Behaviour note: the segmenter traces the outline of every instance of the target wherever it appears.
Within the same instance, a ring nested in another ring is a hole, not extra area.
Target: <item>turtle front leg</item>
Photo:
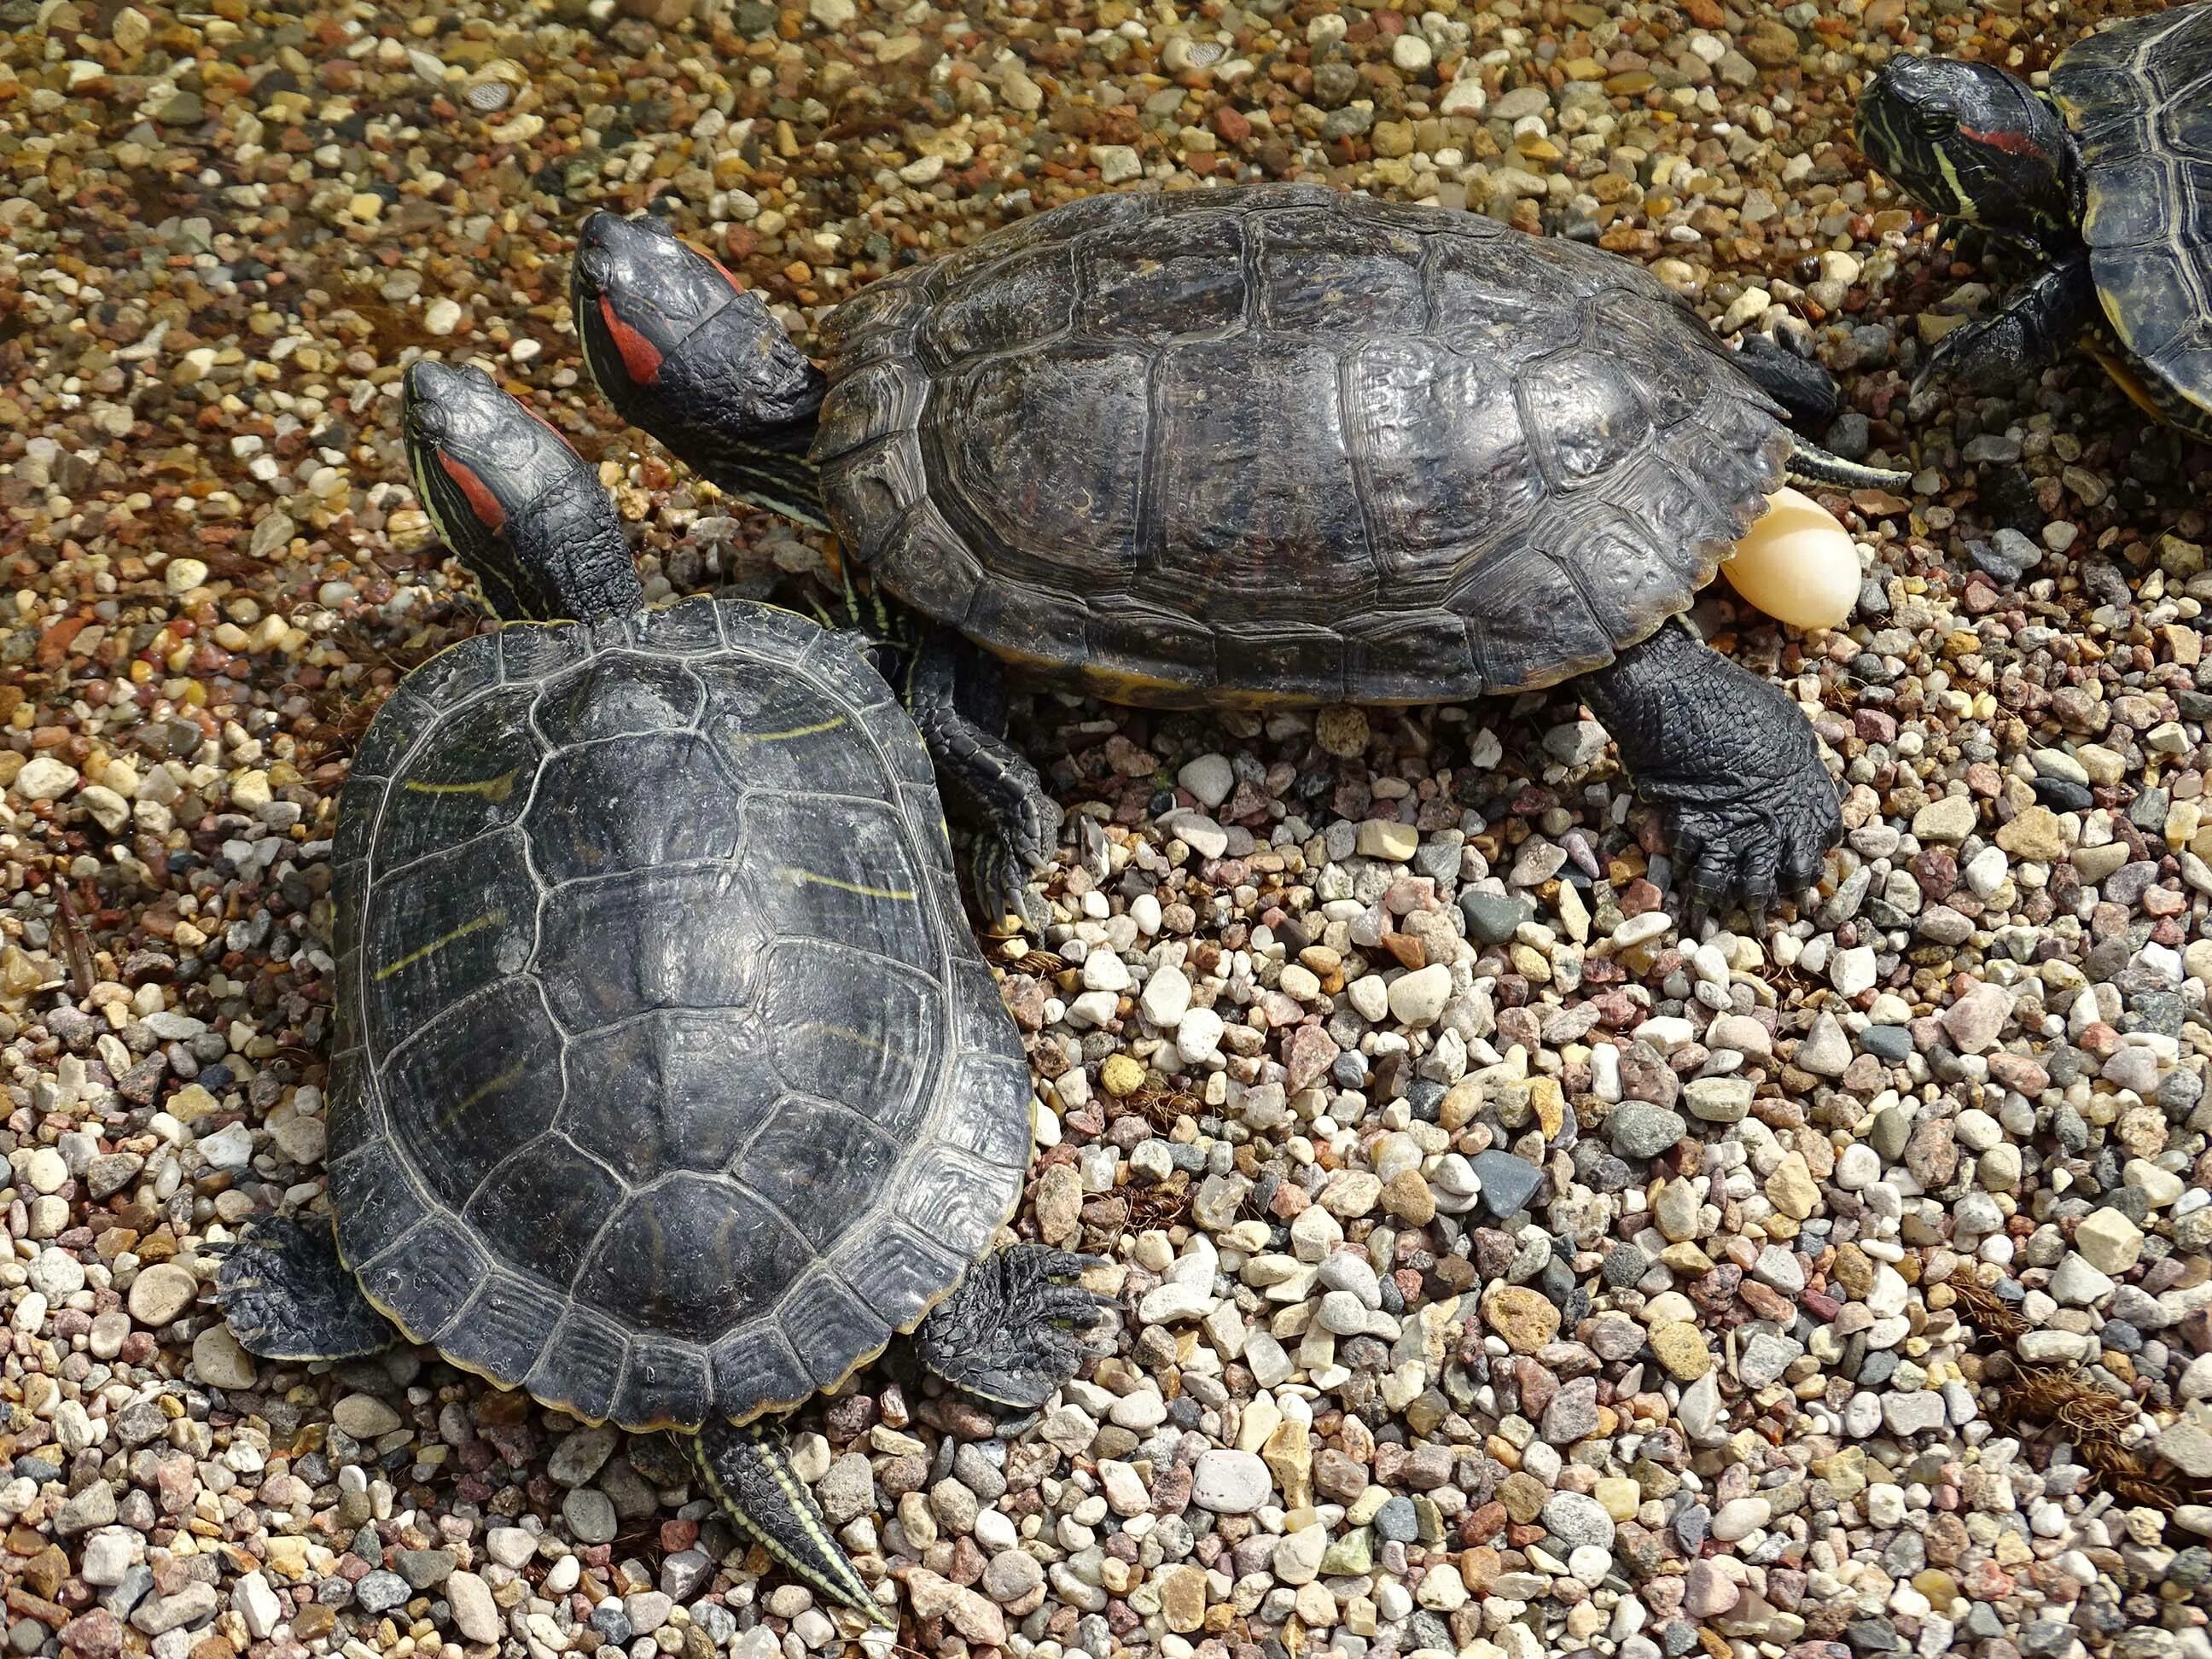
[[[1939,342],[1912,385],[1914,393],[1936,380],[1950,380],[1977,392],[2000,392],[2056,362],[2081,331],[2099,314],[2100,306],[2087,252],[2053,264],[2021,288],[1999,311],[1954,331]]]
[[[980,913],[995,924],[1011,916],[1032,933],[1042,934],[1051,912],[1034,878],[1052,858],[1064,817],[1033,766],[977,714],[1004,708],[993,681],[997,665],[981,659],[963,661],[962,642],[945,630],[933,629],[917,645],[907,679],[908,708],[929,750],[953,810],[978,828],[978,842],[969,867],[972,897]]]
[[[928,1316],[915,1339],[924,1366],[975,1398],[990,1404],[1033,1413],[1077,1370],[1087,1348],[1076,1334],[1114,1315],[1115,1303],[1080,1285],[1078,1276],[1101,1259],[1030,1243],[1000,1249],[969,1269],[953,1292]]]
[[[257,1356],[282,1360],[332,1360],[359,1357],[380,1351],[398,1338],[398,1332],[364,1297],[353,1273],[343,1265],[329,1224],[304,1225],[287,1218],[270,1218],[252,1224],[223,1259],[217,1275],[217,1302],[240,1346]]]
[[[896,1627],[831,1533],[811,1492],[792,1469],[781,1424],[766,1419],[737,1426],[715,1419],[685,1443],[708,1492],[744,1534],[756,1540],[783,1566],[820,1593],[864,1614],[871,1624]]]
[[[1672,622],[1579,683],[1584,699],[1612,734],[1641,795],[1668,811],[1680,884],[1692,903],[1721,905],[1737,899],[1761,907],[1778,893],[1802,890],[1819,879],[1826,851],[1840,838],[1841,821],[1836,787],[1820,759],[1814,733],[1799,709],[1781,690],[1695,640]]]

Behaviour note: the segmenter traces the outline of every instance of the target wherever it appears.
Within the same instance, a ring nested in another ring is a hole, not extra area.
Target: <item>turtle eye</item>
[[[1953,112],[1939,108],[1923,107],[1913,111],[1911,125],[1917,136],[1929,139],[1939,139],[1948,137],[1957,130],[1957,118]]]

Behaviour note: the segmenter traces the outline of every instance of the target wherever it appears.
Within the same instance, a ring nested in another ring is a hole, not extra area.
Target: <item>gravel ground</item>
[[[617,484],[654,592],[753,579],[817,556],[803,535],[719,501],[600,410],[579,380],[562,294],[568,236],[583,210],[656,198],[804,329],[893,265],[1097,188],[1304,176],[1588,238],[1648,262],[1722,326],[1803,333],[1847,387],[1832,447],[1915,468],[1913,494],[1831,499],[1862,540],[1867,582],[1848,630],[1789,638],[1710,596],[1699,621],[1802,699],[1845,780],[1847,835],[1813,908],[1687,930],[1667,908],[1656,834],[1569,697],[1441,710],[1164,717],[1039,697],[1018,733],[1089,831],[1054,881],[1066,922],[1005,980],[1041,1079],[1040,1161],[1020,1231],[1109,1255],[1129,1318],[1121,1344],[1011,1445],[957,1402],[880,1376],[805,1419],[797,1459],[866,1574],[896,1588],[911,1651],[1227,1658],[1553,1655],[2212,1658],[2212,1223],[2206,665],[2208,452],[2154,430],[2078,362],[2008,401],[1906,396],[1917,359],[1986,293],[1857,162],[1847,114],[1866,65],[1902,46],[2043,64],[2092,9],[2034,0],[1731,4],[1170,5],[627,0],[447,7],[0,0],[0,568],[13,593],[0,643],[0,1562],[9,1652],[223,1659],[802,1654],[845,1639],[813,1599],[740,1548],[663,1441],[586,1429],[407,1351],[334,1369],[253,1364],[213,1314],[210,1245],[321,1188],[331,817],[350,743],[400,672],[476,627],[404,481],[395,420],[402,366],[423,349],[495,363]]]

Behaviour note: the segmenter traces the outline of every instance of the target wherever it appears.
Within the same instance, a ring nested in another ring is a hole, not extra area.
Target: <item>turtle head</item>
[[[2071,222],[2072,150],[2063,122],[2053,108],[2022,82],[1993,65],[1954,59],[1899,55],[1878,70],[1861,99],[1857,114],[1857,141],[1869,160],[1929,210],[1998,232],[2026,236],[2057,230]]]
[[[758,295],[743,288],[729,270],[680,240],[666,225],[649,215],[629,220],[599,210],[585,221],[572,269],[572,295],[576,329],[588,369],[602,396],[628,421],[647,431],[689,465],[731,494],[815,525],[823,522],[815,471],[806,458],[827,381],[797,348]]]
[[[479,585],[488,604],[503,619],[598,619],[640,609],[644,597],[612,502],[591,469],[552,428],[503,391],[480,368],[423,359],[409,366],[404,380],[402,423],[408,459],[418,500],[447,546]]]

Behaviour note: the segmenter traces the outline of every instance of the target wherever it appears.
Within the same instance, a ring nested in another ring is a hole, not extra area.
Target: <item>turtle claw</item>
[[[1752,808],[1738,803],[1684,805],[1675,809],[1673,827],[1678,887],[1684,898],[1686,918],[1694,921],[1739,905],[1754,916],[1762,915],[1778,898],[1816,885],[1840,821],[1831,792],[1826,801],[1809,791],[1803,799],[1790,799],[1772,808]]]
[[[1910,385],[1909,398],[1917,399],[1932,389],[1948,385],[1982,393],[2002,391],[2019,377],[2018,368],[2007,361],[1997,336],[2001,316],[1970,322],[1938,340]]]
[[[989,930],[999,935],[1019,930],[1042,939],[1052,919],[1052,908],[1041,886],[1030,878],[1029,869],[1019,861],[1019,854],[1006,838],[988,830],[975,836],[969,866],[971,895]],[[1006,927],[1009,921],[1017,925],[1012,930]]]
[[[1109,844],[1097,818],[1087,814],[1081,814],[1075,818],[1077,846],[1081,864],[1097,882],[1104,882],[1111,873]]]
[[[1094,1254],[1070,1251],[1053,1245],[1024,1245],[1013,1247],[1027,1253],[1034,1269],[1055,1279],[1065,1280],[1078,1278],[1083,1273],[1109,1265],[1108,1258]]]

